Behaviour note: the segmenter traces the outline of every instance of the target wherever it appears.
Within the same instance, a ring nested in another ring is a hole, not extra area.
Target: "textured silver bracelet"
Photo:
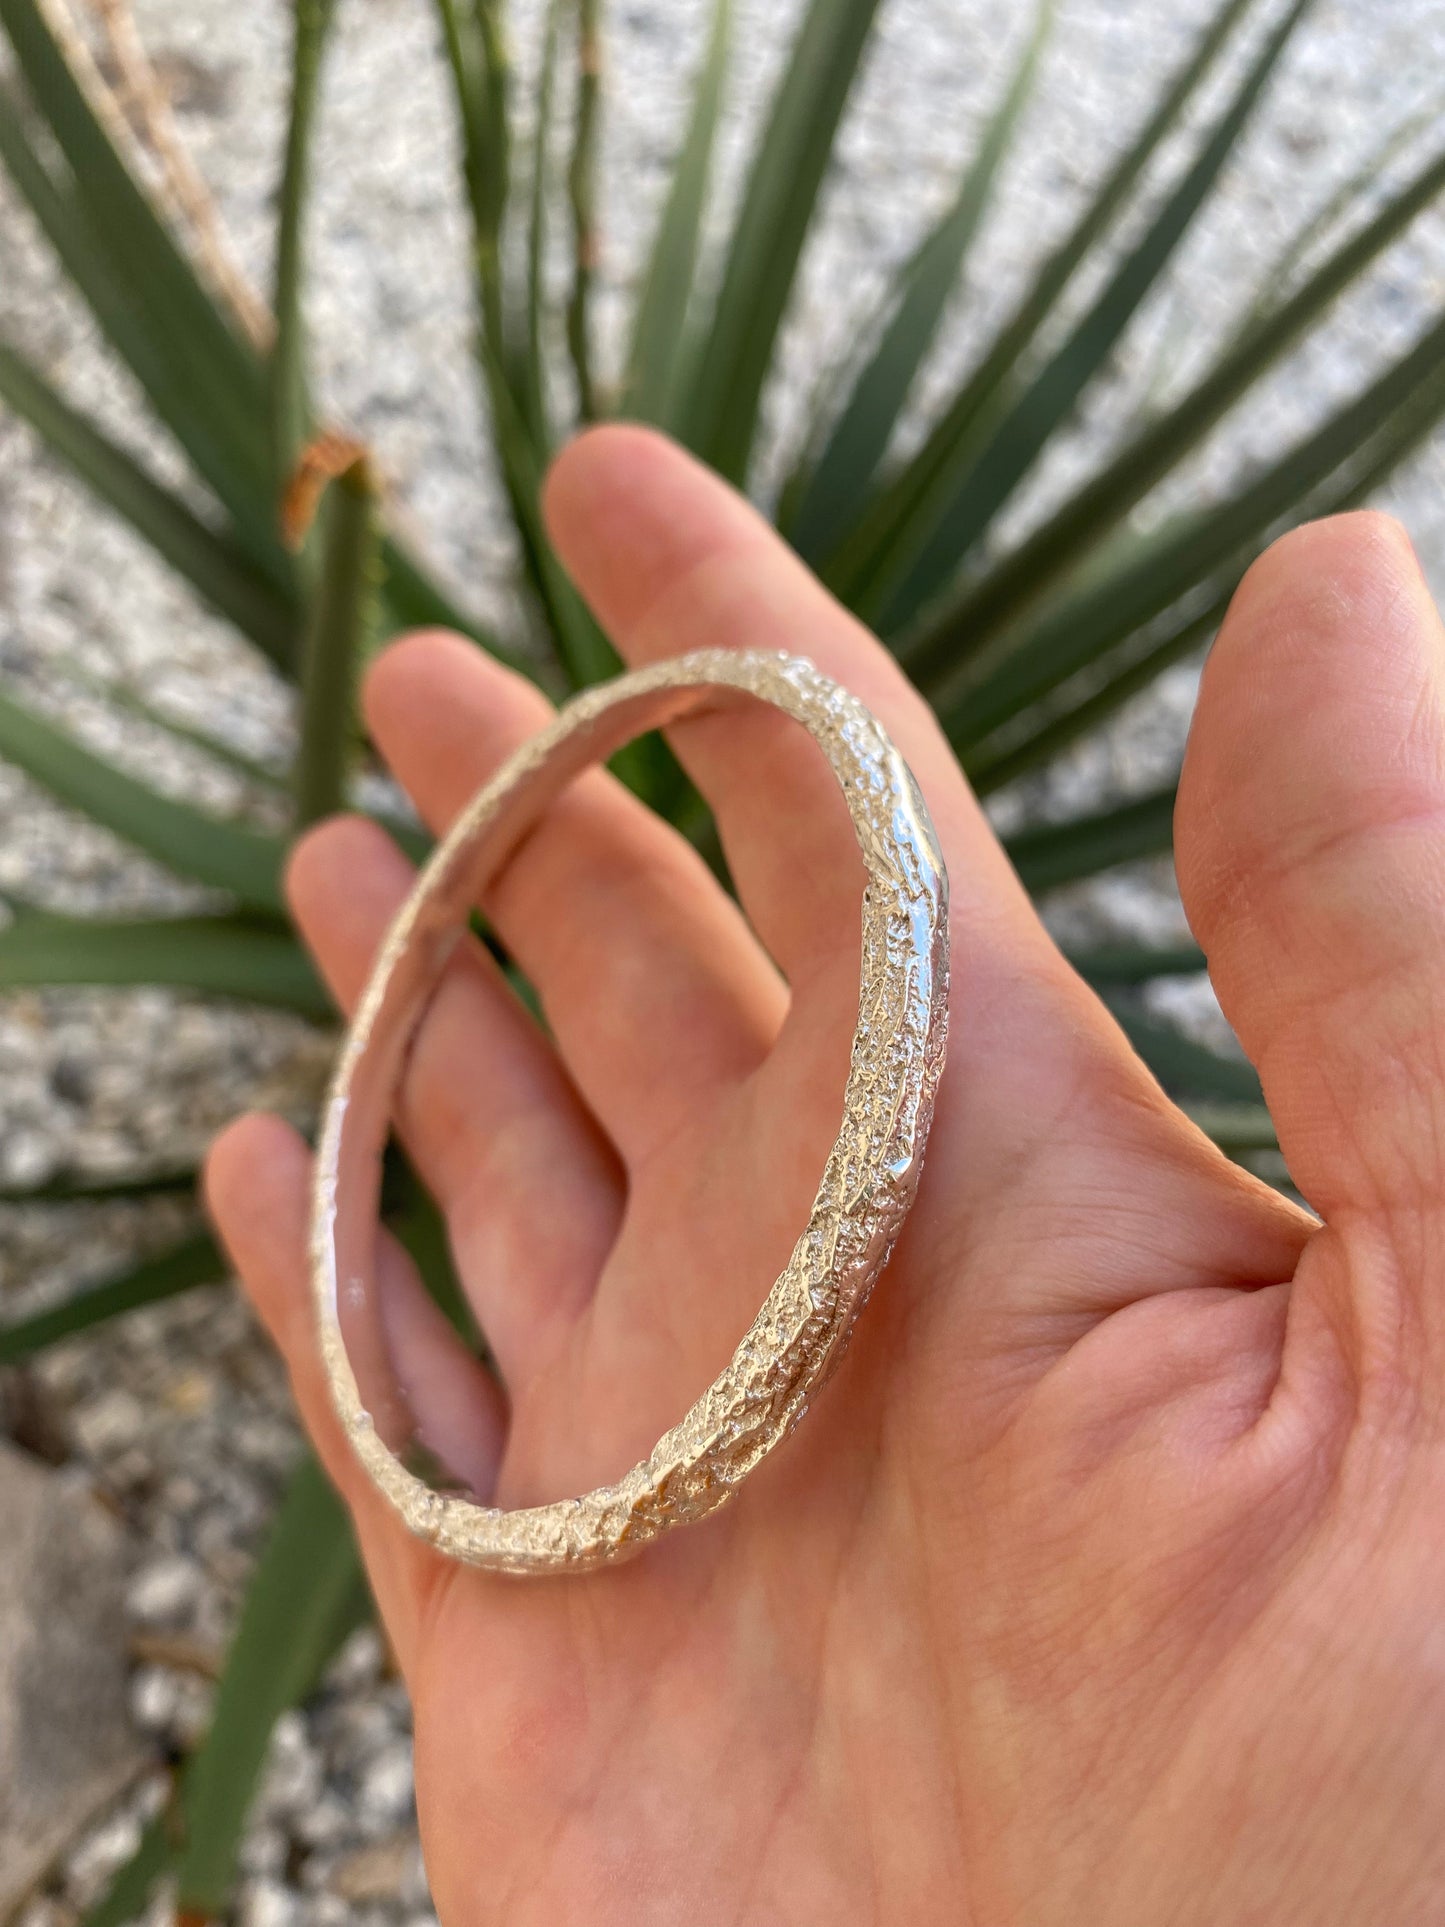
[[[803,659],[775,653],[710,650],[651,665],[579,694],[507,761],[461,813],[426,865],[381,946],[334,1071],[316,1165],[311,1263],[321,1351],[338,1414],[366,1470],[412,1531],[454,1558],[518,1575],[587,1569],[627,1556],[674,1526],[698,1520],[731,1498],[751,1470],[790,1432],[835,1364],[903,1223],[916,1189],[944,1054],[948,996],[947,880],[942,857],[915,779],[879,722],[862,704]],[[376,1386],[388,1358],[374,1267],[381,1160],[406,1055],[429,998],[476,904],[546,807],[572,778],[643,731],[746,699],[759,699],[793,716],[818,742],[844,793],[865,865],[860,1004],[839,1134],[827,1160],[810,1216],[790,1259],[723,1372],[648,1456],[617,1481],[574,1498],[505,1511],[429,1485],[404,1464],[408,1413],[366,1409],[357,1376]]]

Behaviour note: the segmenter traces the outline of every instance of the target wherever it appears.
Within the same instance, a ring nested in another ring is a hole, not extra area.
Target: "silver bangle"
[[[585,1570],[629,1555],[674,1526],[699,1520],[731,1498],[751,1470],[787,1436],[834,1365],[900,1230],[916,1189],[945,1049],[948,991],[947,879],[942,856],[916,781],[882,727],[865,706],[800,657],[712,649],[651,665],[579,694],[506,762],[463,811],[427,863],[381,946],[334,1071],[316,1164],[311,1265],[321,1351],[336,1408],[363,1466],[411,1531],[460,1561],[514,1574]],[[864,860],[861,997],[841,1120],[805,1231],[726,1369],[645,1459],[616,1482],[574,1498],[508,1511],[435,1489],[408,1469],[384,1433],[403,1443],[414,1425],[398,1391],[389,1411],[366,1410],[354,1366],[386,1364],[373,1265],[381,1160],[404,1060],[429,997],[479,898],[556,794],[588,765],[605,759],[640,732],[755,697],[793,716],[819,743],[842,788]]]

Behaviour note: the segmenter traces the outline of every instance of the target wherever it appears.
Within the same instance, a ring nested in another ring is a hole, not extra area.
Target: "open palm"
[[[1209,665],[1179,808],[1180,881],[1226,1008],[1260,1069],[1292,1168],[1324,1226],[1231,1167],[1171,1105],[1046,937],[930,717],[892,663],[734,495],[654,435],[613,427],[575,443],[552,474],[547,509],[561,556],[629,662],[715,645],[802,652],[880,715],[922,783],[951,871],[954,974],[951,1050],[918,1202],[838,1374],[796,1435],[717,1517],[590,1577],[520,1582],[449,1564],[407,1536],[361,1475],[330,1412],[311,1333],[304,1256],[309,1155],[277,1119],[242,1119],[214,1147],[208,1185],[217,1221],[290,1366],[304,1417],[349,1503],[415,1706],[419,1811],[434,1897],[445,1923],[993,1923],[1424,1922],[1445,1913],[1445,1661],[1431,1608],[1445,1574],[1445,1292],[1439,1279],[1445,1018],[1433,957],[1445,929],[1445,649],[1407,544],[1379,517],[1320,525],[1283,542],[1250,575]],[[753,707],[680,726],[674,746],[714,808],[747,922],[687,845],[600,772],[583,779],[524,844],[485,907],[544,1001],[551,1037],[533,1023],[479,946],[453,964],[412,1052],[398,1123],[437,1200],[503,1383],[475,1367],[457,1405],[469,1469],[506,1505],[563,1496],[622,1473],[719,1370],[793,1247],[836,1127],[857,1003],[860,863],[832,776],[797,726]],[[452,637],[421,635],[386,652],[366,690],[373,736],[436,829],[544,714],[537,693]],[[406,861],[372,824],[342,819],[310,834],[290,871],[298,921],[345,1005],[409,881]]]

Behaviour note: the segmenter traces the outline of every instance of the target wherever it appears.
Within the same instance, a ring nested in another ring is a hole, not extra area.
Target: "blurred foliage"
[[[290,787],[296,828],[354,795],[364,745],[352,708],[361,659],[380,640],[413,623],[449,623],[556,695],[614,672],[618,659],[553,556],[539,515],[538,488],[554,449],[583,421],[619,414],[662,426],[740,487],[757,486],[759,436],[782,328],[878,9],[877,0],[807,0],[728,225],[710,220],[714,148],[728,80],[732,4],[717,0],[620,367],[603,365],[593,319],[602,77],[600,0],[547,0],[542,67],[530,112],[519,115],[502,0],[434,0],[458,107],[458,170],[473,226],[478,370],[532,620],[525,635],[503,638],[471,617],[394,525],[366,451],[330,435],[311,396],[304,312],[306,192],[332,0],[294,0],[294,59],[268,316],[237,300],[203,233],[158,192],[48,0],[0,0],[11,71],[0,87],[0,161],[115,357],[129,370],[196,485],[178,491],[111,438],[14,343],[0,343],[0,403],[27,421],[58,461],[295,687],[300,740]],[[1445,315],[1315,428],[1208,500],[1176,487],[1162,519],[1151,501],[1445,186],[1445,151],[1401,165],[1438,123],[1426,116],[1391,131],[1374,164],[1306,217],[1234,333],[1178,396],[1141,414],[1095,471],[1022,536],[1002,538],[1003,515],[1109,372],[1143,303],[1166,279],[1308,13],[1311,0],[1228,0],[962,377],[900,437],[946,314],[967,292],[976,239],[1022,129],[1053,21],[1044,0],[990,117],[936,218],[818,389],[768,512],[844,603],[872,622],[936,708],[980,792],[1039,770],[1210,633],[1251,557],[1292,521],[1361,501],[1430,433],[1445,410]],[[0,756],[174,872],[215,892],[215,910],[175,921],[72,919],[22,905],[0,932],[0,986],[166,984],[327,1018],[326,996],[286,922],[277,882],[287,840],[156,790],[2,691]],[[253,1579],[209,1736],[95,1919],[121,1919],[167,1874],[191,1920],[224,1908],[241,1830],[274,1719],[309,1690],[364,1604],[350,1528],[309,1458],[297,1470]],[[1197,951],[1120,946],[1076,956],[1158,1075],[1226,1149],[1245,1157],[1276,1149],[1253,1072],[1142,1013],[1137,986],[1203,967]],[[1145,798],[1019,831],[1009,852],[1035,894],[1170,847],[1173,784]],[[198,1234],[0,1335],[0,1362],[223,1273],[221,1254]],[[623,773],[648,800],[690,829],[703,815],[670,759],[652,750],[626,759]],[[439,1296],[455,1309],[460,1297],[413,1187],[396,1220]],[[283,793],[285,778],[247,764],[215,733],[180,726],[131,698],[152,723]],[[35,1200],[87,1194],[84,1184],[36,1189]],[[569,274],[559,297],[548,264],[564,256]]]

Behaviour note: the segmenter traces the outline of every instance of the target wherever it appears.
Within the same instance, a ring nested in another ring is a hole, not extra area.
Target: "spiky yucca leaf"
[[[252,1581],[223,1674],[211,1728],[185,1773],[180,1806],[184,1833],[178,1861],[179,1903],[189,1919],[219,1918],[228,1900],[244,1823],[277,1718],[312,1691],[341,1644],[368,1615],[371,1605],[345,1506],[309,1451],[293,1474]]]
[[[1009,85],[967,165],[953,198],[904,266],[887,304],[887,316],[874,348],[857,373],[816,457],[807,454],[785,490],[780,524],[801,554],[813,558],[824,540],[859,514],[920,368],[937,333],[948,301],[963,276],[969,253],[1032,86],[1053,21],[1052,0],[1041,6]]]
[[[27,1205],[72,1204],[80,1202],[111,1202],[165,1196],[180,1198],[194,1192],[198,1172],[193,1165],[179,1165],[172,1168],[161,1168],[116,1178],[84,1175],[62,1175],[49,1178],[37,1184],[23,1182],[0,1186],[0,1202]]]
[[[135,1852],[116,1873],[102,1896],[84,1915],[80,1927],[123,1927],[144,1915],[152,1892],[169,1869],[173,1852],[173,1843],[170,1836],[170,1816],[163,1813],[151,1821],[143,1830]]]
[[[1403,413],[1407,431],[1413,430],[1423,405],[1438,412],[1436,381],[1445,365],[1445,322],[1443,318],[1351,401],[1221,502],[1181,518],[1156,542],[1041,615],[1032,630],[1008,639],[982,677],[965,665],[942,696],[942,711],[955,743],[965,752],[1073,673],[1163,613],[1239,554],[1259,548],[1283,519],[1359,455]]]
[[[1018,370],[1086,262],[1109,235],[1164,142],[1177,131],[1188,108],[1229,39],[1258,0],[1224,0],[1194,49],[1133,141],[1116,162],[1063,239],[1045,259],[1012,314],[926,434],[920,447],[878,491],[861,516],[832,532],[820,563],[824,578],[849,605],[863,605],[893,565],[893,558],[919,546],[936,521],[935,503],[943,498],[987,427],[1001,410]]]
[[[1182,944],[1166,947],[1141,944],[1117,944],[1067,952],[1071,965],[1088,981],[1097,986],[1132,985],[1149,982],[1161,977],[1200,974],[1206,969],[1206,959],[1196,944]]]
[[[923,523],[876,574],[865,605],[893,632],[946,584],[1031,471],[1048,442],[1067,426],[1079,401],[1178,248],[1239,141],[1290,38],[1314,0],[1294,0],[1262,46],[1189,167],[1134,246],[1128,250],[1082,317],[1036,373],[1031,373],[981,440],[956,483],[942,492]]]
[[[696,279],[709,178],[731,38],[732,0],[714,0],[710,38],[696,80],[686,137],[677,158],[669,192],[658,225],[634,317],[621,409],[628,416],[674,429],[687,402],[678,389],[678,373],[684,359],[688,326],[696,298]]]
[[[811,0],[766,120],[728,246],[714,307],[695,365],[688,370],[689,397],[681,425],[689,444],[724,475],[740,483],[746,476],[772,353],[844,108],[874,20],[879,0]]]
[[[286,929],[232,916],[107,920],[22,911],[0,929],[0,991],[29,987],[82,985],[109,988],[160,985],[289,1010],[320,1020],[329,1016],[332,1008],[302,947]]]
[[[340,809],[346,800],[348,768],[354,744],[354,719],[357,681],[373,627],[378,565],[375,519],[375,487],[370,459],[357,445],[342,444],[322,503],[316,574],[306,630],[301,683],[300,726],[295,775],[296,821],[302,828]]]
[[[297,0],[294,9],[292,91],[278,208],[273,307],[277,329],[270,359],[273,457],[278,490],[285,485],[313,428],[307,372],[302,290],[304,259],[302,231],[309,172],[312,130],[324,51],[334,12],[334,0]]]
[[[921,678],[981,654],[1004,623],[1037,600],[1113,529],[1162,477],[1172,472],[1241,396],[1260,380],[1415,217],[1445,192],[1445,152],[1440,152],[1388,201],[1373,220],[1332,253],[1294,294],[1275,303],[1246,328],[1182,400],[1128,438],[1111,460],[1001,564],[915,635],[904,640],[899,654]]]
[[[1062,823],[1044,825],[1019,833],[1006,840],[1005,846],[1024,883],[1035,893],[1041,893],[1127,861],[1164,853],[1171,847],[1175,784],[1146,796]]]
[[[249,625],[234,606],[222,608],[289,673],[296,673],[294,642],[300,626],[299,583],[278,529],[279,490],[266,362],[219,306],[72,77],[37,0],[4,0],[0,23],[15,54],[27,95],[0,88],[0,160],[100,327],[229,519],[225,535],[284,604],[283,639],[274,613]],[[391,627],[438,621],[470,634],[517,667],[533,661],[485,632],[435,581],[407,546],[392,535],[385,538],[382,591]],[[153,510],[145,476],[130,490],[105,488],[105,479],[78,467],[86,486],[100,487],[109,505],[132,520]],[[43,158],[26,130],[32,119],[50,136],[56,158]],[[74,465],[78,437],[60,422],[58,452]],[[291,137],[292,150],[304,155],[304,138]]]
[[[282,848],[279,839],[215,816],[155,791],[95,753],[37,713],[0,692],[0,755],[23,769],[61,801],[89,815],[177,873],[231,894],[246,907],[265,913],[281,912],[279,876]]]
[[[576,0],[577,26],[577,94],[575,103],[573,152],[568,172],[568,189],[572,220],[573,258],[572,287],[566,314],[566,336],[576,382],[578,413],[584,423],[596,419],[599,410],[592,354],[591,292],[598,260],[597,204],[598,124],[602,58],[600,0]]]
[[[230,539],[208,526],[175,495],[148,476],[138,463],[86,418],[68,406],[15,350],[0,342],[0,401],[28,422],[101,502],[124,518],[170,567],[183,577],[216,612],[226,618],[279,665],[288,661],[295,646],[296,606]]]
[[[227,1274],[226,1262],[210,1235],[201,1231],[78,1292],[58,1306],[0,1327],[0,1365],[13,1364],[77,1333],[88,1331],[107,1321],[205,1285],[219,1283]]]

